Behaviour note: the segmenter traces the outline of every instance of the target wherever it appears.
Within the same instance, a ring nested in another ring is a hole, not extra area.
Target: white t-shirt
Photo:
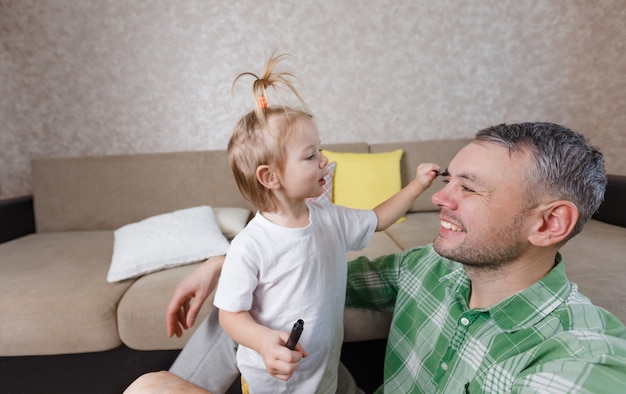
[[[232,312],[248,311],[258,323],[277,330],[290,331],[297,319],[304,319],[304,329],[300,341],[309,356],[303,359],[299,368],[289,380],[284,382],[269,375],[260,355],[251,349],[239,345],[237,356],[238,366],[252,393],[258,392],[267,393],[336,393],[338,364],[343,337],[343,316],[347,275],[346,253],[350,250],[359,250],[367,245],[376,229],[377,219],[374,211],[351,209],[327,203],[308,202],[310,224],[303,228],[288,228],[274,224],[258,213],[232,242],[224,264],[214,301],[216,307]]]

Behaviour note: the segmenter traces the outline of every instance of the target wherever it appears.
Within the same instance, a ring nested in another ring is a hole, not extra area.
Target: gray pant
[[[224,393],[238,377],[239,373],[236,364],[236,353],[237,345],[222,329],[218,320],[217,308],[200,324],[171,367],[169,371],[182,378],[217,394]],[[359,394],[364,393],[356,385],[354,380],[346,368],[340,363],[337,393],[348,394]]]

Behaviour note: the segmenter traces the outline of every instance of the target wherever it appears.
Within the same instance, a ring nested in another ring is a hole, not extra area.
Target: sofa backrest
[[[68,158],[35,159],[32,163],[34,207],[37,232],[116,229],[121,226],[158,214],[200,205],[250,207],[237,191],[224,151],[183,152]]]
[[[201,205],[209,205],[215,207],[242,207],[254,210],[251,204],[242,197],[234,181],[225,150],[199,151],[64,158],[41,158],[32,160],[33,189],[35,217],[37,232],[98,230],[112,229],[159,214]],[[401,163],[401,174],[403,187],[414,177],[417,164],[424,162],[434,162],[445,168],[456,153],[471,140],[467,139],[441,140],[368,144],[364,142],[350,143],[324,144],[323,149],[340,152],[385,152],[400,148],[403,152]],[[412,205],[411,211],[432,211],[437,209],[431,202],[431,196],[441,187],[436,180],[434,185],[430,188]]]
[[[376,143],[370,145],[370,152],[375,153],[391,151],[397,149],[402,149],[403,153],[401,161],[401,172],[402,186],[406,186],[415,176],[417,167],[420,163],[431,162],[439,164],[444,170],[457,152],[473,139],[447,139],[445,140],[415,141],[411,142]],[[432,195],[442,187],[442,182],[436,179],[429,189],[426,190],[412,205],[410,212],[429,211],[435,211],[439,209],[431,202]]]
[[[225,150],[200,151],[63,158],[41,158],[32,160],[32,176],[34,207],[37,232],[100,230],[110,230],[159,214],[206,204],[215,207],[242,207],[254,210],[251,204],[241,196],[233,177]],[[328,145],[324,148],[353,152],[367,152],[368,146],[365,142]]]

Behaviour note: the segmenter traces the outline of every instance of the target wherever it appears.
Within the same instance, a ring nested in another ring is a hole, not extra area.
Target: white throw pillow
[[[220,230],[211,207],[207,206],[200,206],[176,211],[151,217],[138,222],[122,226],[114,232],[114,250],[111,264],[107,277],[108,283],[136,277],[148,273],[172,267],[196,262],[213,256],[226,254],[229,246],[229,242]]]

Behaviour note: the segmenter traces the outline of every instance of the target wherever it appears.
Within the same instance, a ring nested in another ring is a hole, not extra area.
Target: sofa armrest
[[[593,216],[594,219],[607,223],[624,227],[626,227],[626,176],[620,175],[608,175],[608,181],[604,201],[598,210]]]
[[[33,196],[24,196],[4,200],[0,200],[0,243],[6,242],[35,232],[35,223],[33,205]]]

